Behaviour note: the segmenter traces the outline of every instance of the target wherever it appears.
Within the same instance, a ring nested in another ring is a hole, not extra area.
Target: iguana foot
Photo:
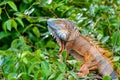
[[[90,74],[89,73],[89,70],[87,65],[85,64],[83,64],[80,68],[81,72],[76,73],[78,76],[79,77],[86,75]]]
[[[97,69],[98,65],[97,67],[97,62],[94,63],[94,62],[91,64],[87,64],[87,63],[82,65],[80,68],[81,72],[76,73],[78,76],[79,77],[86,75],[88,75],[90,70],[94,70]]]

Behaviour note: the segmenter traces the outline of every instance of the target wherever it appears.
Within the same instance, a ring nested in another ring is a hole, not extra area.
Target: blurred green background
[[[91,72],[90,75],[86,76],[81,79],[76,76],[75,71],[79,71],[79,67],[81,63],[81,62],[77,61],[70,56],[68,60],[66,62],[66,53],[64,50],[63,54],[64,62],[60,62],[58,61],[59,57],[58,52],[59,47],[55,40],[50,34],[47,28],[47,24],[46,23],[47,19],[52,18],[66,18],[72,21],[78,26],[80,30],[79,30],[81,34],[88,35],[88,34],[94,37],[98,40],[103,44],[109,48],[109,51],[113,53],[113,57],[115,69],[116,71],[120,71],[120,0],[0,0],[0,54],[0,80],[74,80],[91,79],[93,80],[94,76]],[[109,76],[105,77],[103,77],[104,80],[108,80]]]

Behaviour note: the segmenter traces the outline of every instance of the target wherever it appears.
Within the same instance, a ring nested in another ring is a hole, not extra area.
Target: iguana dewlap
[[[58,19],[50,19],[47,21],[48,27],[49,30],[56,39],[56,40],[60,46],[60,50],[59,53],[61,53],[65,48],[67,51],[69,55],[69,53],[72,54],[74,56],[76,56],[77,59],[80,58],[80,60],[82,60],[84,64],[82,65],[80,69],[81,69],[81,73],[78,73],[78,77],[79,76],[87,75],[91,69],[95,69],[97,68],[99,73],[104,76],[109,75],[112,77],[112,80],[118,80],[118,78],[111,64],[107,58],[102,55],[107,52],[100,48],[99,48],[88,40],[87,38],[80,34],[77,28],[73,23],[66,19],[62,19],[56,18]],[[70,52],[73,51],[74,51],[82,57],[77,57],[77,56]]]

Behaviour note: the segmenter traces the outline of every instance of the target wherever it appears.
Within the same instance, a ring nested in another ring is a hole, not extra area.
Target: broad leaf
[[[11,23],[11,19],[7,20],[7,21],[3,23],[3,27],[4,31],[9,30],[10,32],[12,28]]]
[[[17,28],[17,24],[13,18],[12,20],[12,25],[16,30]]]
[[[10,1],[7,2],[11,8],[15,11],[19,11],[17,9],[17,7],[14,2]]]
[[[20,24],[23,28],[24,26],[24,24],[21,18],[17,17],[18,18],[15,18]]]

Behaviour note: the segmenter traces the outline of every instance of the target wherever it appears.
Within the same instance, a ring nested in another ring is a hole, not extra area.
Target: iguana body
[[[69,53],[71,54],[77,58],[77,59],[82,60],[83,64],[84,63],[81,67],[82,68],[80,68],[82,72],[78,73],[77,72],[78,76],[80,76],[87,75],[89,72],[89,70],[98,69],[98,71],[101,75],[105,76],[106,75],[110,75],[112,78],[112,80],[118,80],[118,78],[111,64],[107,58],[102,54],[104,54],[109,53],[103,49],[100,48],[95,45],[93,44],[95,43],[91,43],[90,40],[89,40],[78,32],[78,30],[73,23],[65,19],[50,19],[47,21],[48,27],[49,31],[50,30],[52,34],[56,39],[61,48],[60,49],[59,53],[61,53],[65,48],[67,51],[69,55]],[[74,51],[76,52],[75,54],[71,52]],[[79,54],[76,56],[76,53]],[[79,57],[77,56],[79,55]]]

